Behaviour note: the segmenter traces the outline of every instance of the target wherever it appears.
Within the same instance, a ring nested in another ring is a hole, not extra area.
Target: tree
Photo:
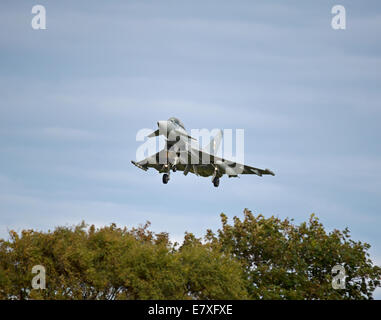
[[[24,229],[20,234],[10,231],[8,240],[0,239],[0,299],[371,299],[373,291],[380,285],[381,268],[373,265],[368,252],[370,246],[365,243],[352,241],[349,230],[326,232],[323,226],[313,214],[307,222],[296,225],[291,220],[272,217],[255,216],[248,210],[244,210],[244,220],[234,217],[233,225],[229,224],[226,215],[221,214],[222,227],[216,234],[208,229],[204,241],[187,232],[181,246],[170,242],[168,233],[155,233],[149,230],[149,223],[134,229],[120,228],[113,224],[99,229],[82,223],[73,227],[58,227],[53,231],[43,232]],[[43,265],[46,270],[46,289],[31,289],[31,280],[35,275],[31,272],[34,265]],[[346,268],[346,289],[332,289],[332,268],[339,264]]]
[[[244,220],[234,217],[234,224],[229,226],[227,216],[221,213],[222,228],[216,235],[209,229],[205,239],[218,250],[229,254],[240,261],[244,269],[247,281],[247,289],[251,299],[372,299],[372,294],[376,287],[380,286],[381,268],[373,265],[368,252],[370,245],[366,243],[356,242],[351,239],[349,229],[342,231],[337,230],[327,233],[323,226],[315,216],[311,215],[309,221],[296,226],[289,219],[281,220],[274,217],[266,218],[261,215],[254,216],[251,211],[244,209]],[[346,273],[346,289],[332,289],[332,268],[336,265],[342,265]]]
[[[176,246],[170,242],[166,233],[155,234],[149,230],[149,222],[144,226],[130,230],[117,228],[115,224],[98,229],[83,223],[73,228],[60,227],[51,232],[39,232],[31,230],[25,230],[19,235],[11,230],[9,240],[0,240],[0,298],[5,299],[199,299],[217,299],[245,297],[246,292],[242,270],[239,262],[196,241],[186,241],[179,251]],[[46,269],[46,290],[31,289],[31,281],[34,275],[30,272],[34,265],[43,265]]]

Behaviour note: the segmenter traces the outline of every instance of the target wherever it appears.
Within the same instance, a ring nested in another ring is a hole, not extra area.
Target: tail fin
[[[217,134],[216,134],[210,142],[203,150],[212,155],[216,155],[219,149],[223,135],[223,133],[221,129],[220,128]]]

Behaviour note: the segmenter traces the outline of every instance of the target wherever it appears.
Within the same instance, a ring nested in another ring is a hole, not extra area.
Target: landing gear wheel
[[[172,168],[173,172],[176,172],[177,170],[176,166],[172,166],[174,167]]]
[[[214,186],[217,187],[219,186],[219,178],[217,177],[215,177],[212,182],[213,182]]]
[[[168,174],[164,174],[162,178],[163,183],[166,184],[168,183],[169,179],[169,175]]]

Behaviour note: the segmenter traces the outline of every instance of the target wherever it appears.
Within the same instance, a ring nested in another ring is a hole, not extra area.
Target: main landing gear
[[[220,178],[216,177],[215,178],[214,177],[212,181],[214,186],[217,187],[219,186],[219,179]]]
[[[169,173],[165,173],[164,175],[163,173],[162,180],[163,184],[167,184],[169,182],[170,178],[170,177]],[[219,185],[220,180],[219,177],[214,177],[212,180],[212,182],[214,186],[214,187],[218,187]]]
[[[170,178],[169,174],[165,173],[162,178],[163,183],[166,184],[167,184]]]

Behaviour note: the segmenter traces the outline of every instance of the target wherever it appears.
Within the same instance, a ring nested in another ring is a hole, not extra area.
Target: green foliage
[[[245,208],[243,221],[234,216],[234,225],[229,225],[227,218],[224,214],[221,215],[222,229],[218,230],[217,236],[208,230],[206,240],[224,253],[228,253],[239,260],[244,268],[247,281],[247,289],[251,298],[256,299],[372,299],[372,294],[376,287],[380,286],[381,268],[373,265],[366,250],[371,247],[367,244],[351,240],[348,228],[341,232],[337,230],[327,233],[317,218],[312,214],[307,224],[303,223],[298,226],[293,225],[288,219],[283,220],[273,217],[267,219],[261,215],[255,216]],[[331,269],[338,264],[344,266],[346,273],[346,288],[337,290],[332,288],[332,278]]]
[[[22,231],[21,236],[11,230],[9,241],[0,240],[0,299],[200,299],[221,299],[245,297],[245,288],[242,271],[239,263],[219,252],[214,252],[206,245],[198,244],[188,241],[178,251],[170,241],[166,233],[155,234],[148,230],[149,224],[132,230],[118,228],[114,225],[98,229],[93,226],[88,227],[84,223],[74,228],[61,227],[52,232],[44,233],[31,230]],[[34,276],[31,272],[33,265],[43,265],[46,270],[46,290],[31,289],[31,281]]]
[[[361,299],[372,298],[372,292],[380,284],[381,268],[373,265],[368,253],[369,244],[352,241],[347,229],[341,232],[337,230],[327,233],[313,214],[309,221],[296,226],[290,221],[271,217],[267,219],[260,215],[256,216],[245,209],[243,221],[235,216],[233,225],[229,225],[226,215],[221,215],[222,227],[216,234],[208,230],[204,241],[186,232],[182,246],[170,243],[168,233],[154,233],[149,230],[149,224],[133,229],[119,228],[114,224],[97,229],[84,223],[74,227],[60,227],[48,232],[40,232],[32,230],[24,230],[19,234],[10,230],[8,241],[0,239],[0,299]],[[347,274],[346,289],[334,290],[331,284],[332,279],[331,268],[337,264],[344,265]],[[34,275],[31,271],[34,265],[43,265],[46,270],[46,290],[32,289],[31,282]]]

